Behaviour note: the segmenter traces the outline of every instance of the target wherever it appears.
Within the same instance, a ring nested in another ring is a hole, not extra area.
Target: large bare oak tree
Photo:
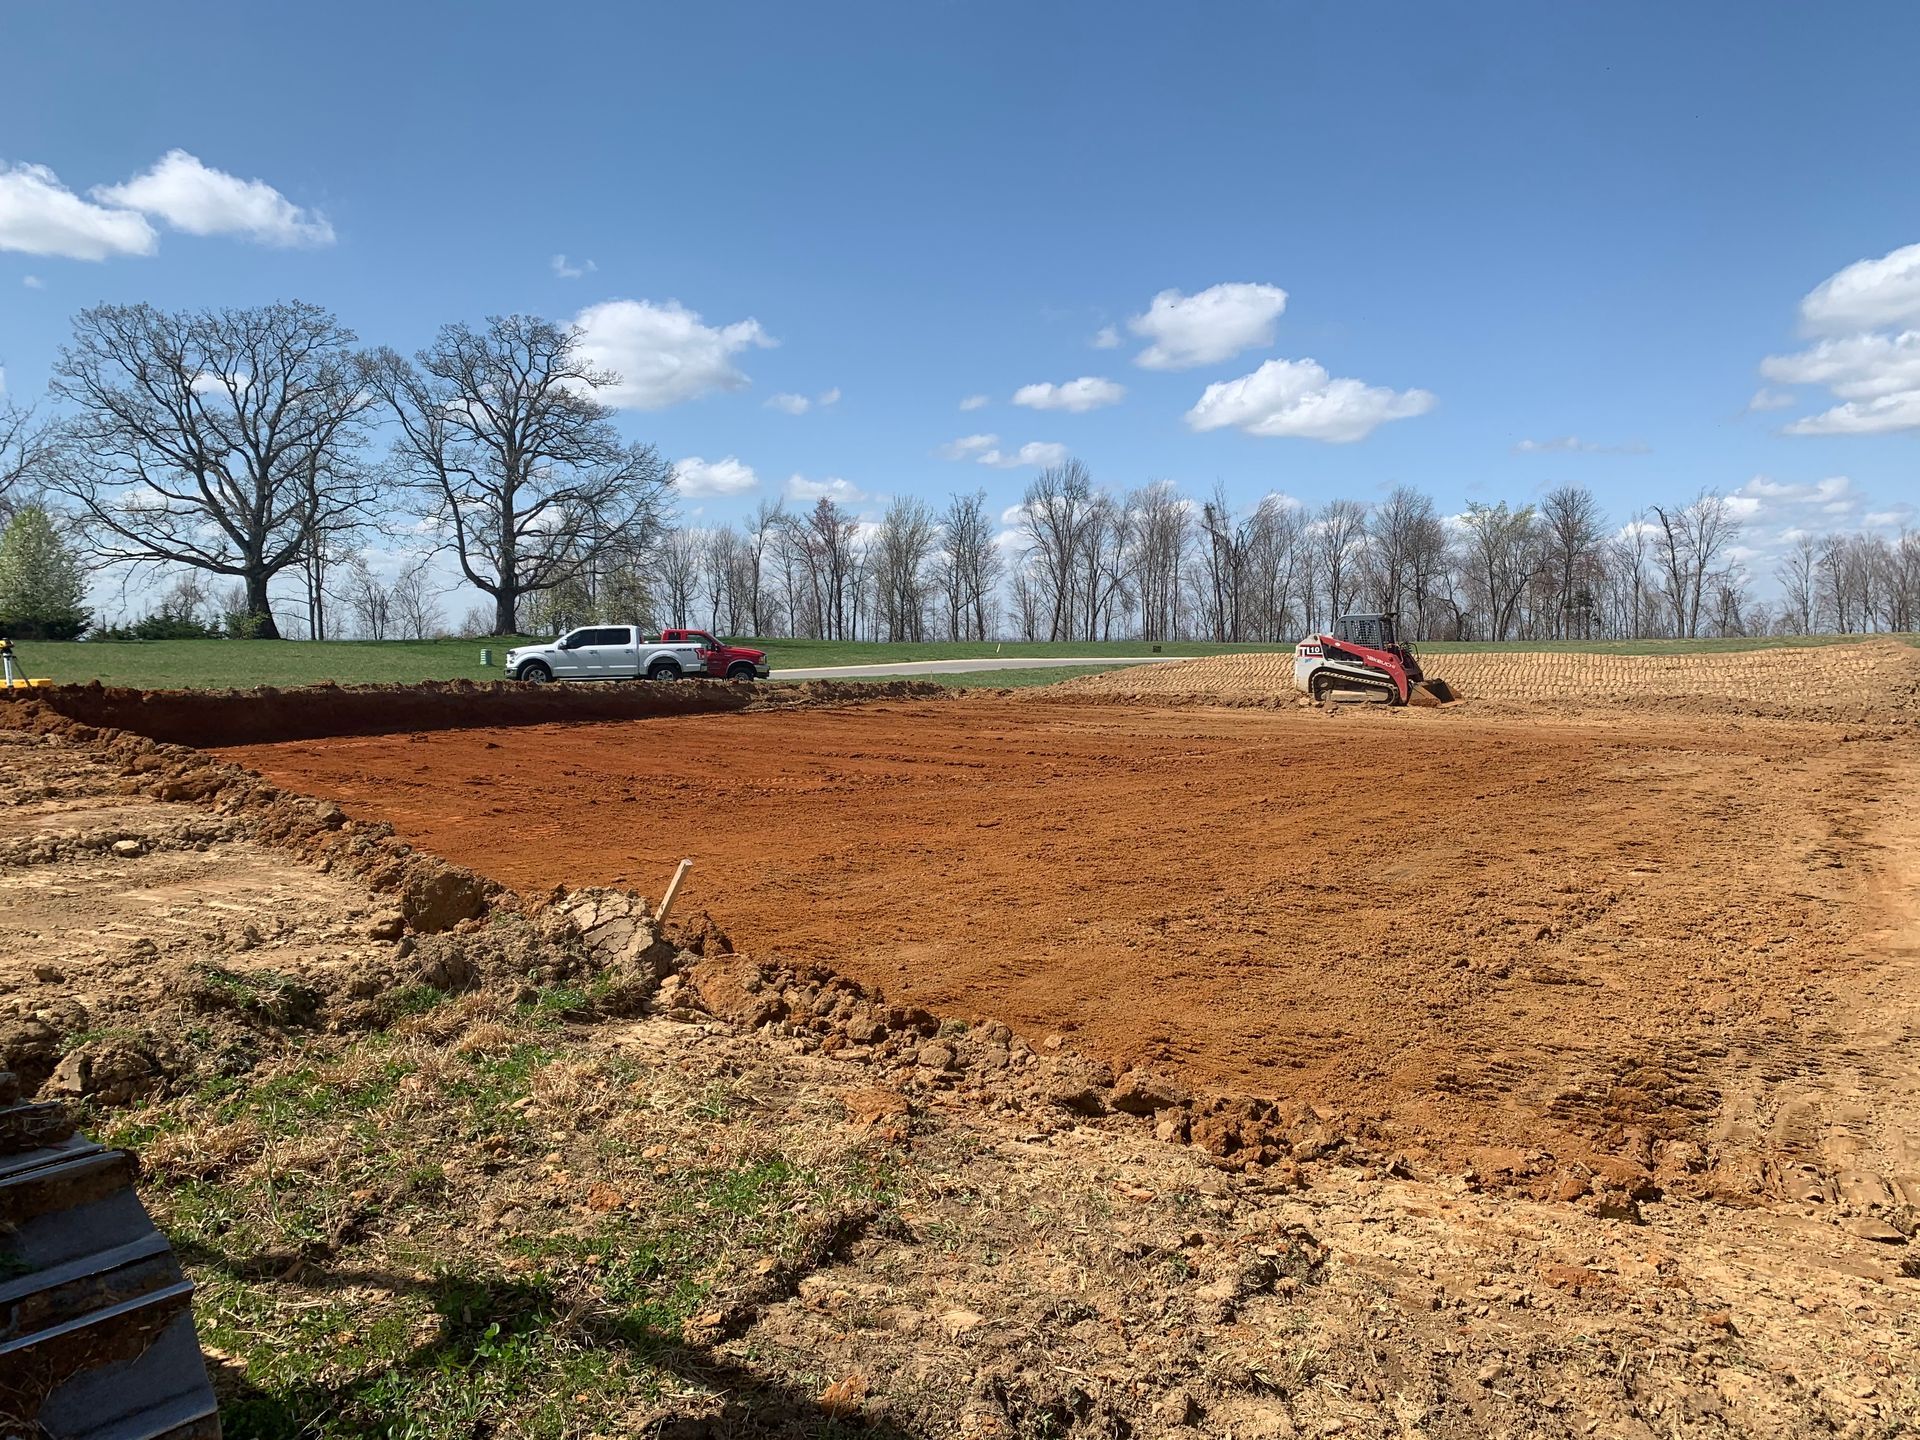
[[[369,498],[372,480],[358,461],[363,416],[373,403],[351,333],[320,306],[286,302],[254,308],[165,313],[149,305],[102,305],[77,315],[72,343],[62,349],[51,388],[73,408],[50,474],[50,486],[78,503],[90,545],[100,562],[181,566],[241,581],[254,635],[278,638],[269,596],[269,582],[301,556],[311,535]]]
[[[589,571],[611,547],[642,548],[659,526],[674,474],[651,446],[623,443],[595,392],[617,382],[617,375],[593,367],[580,350],[580,332],[536,316],[491,317],[483,328],[450,324],[411,363],[389,349],[376,356],[372,383],[399,423],[396,459],[423,501],[423,511],[441,532],[468,580],[495,600],[495,633],[517,633],[521,598],[553,589]]]

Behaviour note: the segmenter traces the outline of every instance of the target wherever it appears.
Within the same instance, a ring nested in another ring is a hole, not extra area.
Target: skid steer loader
[[[1397,616],[1383,613],[1355,613],[1337,617],[1332,633],[1306,637],[1295,648],[1294,676],[1296,687],[1318,702],[1363,701],[1393,705],[1439,705],[1456,698],[1444,681],[1427,679],[1412,647],[1397,640]]]

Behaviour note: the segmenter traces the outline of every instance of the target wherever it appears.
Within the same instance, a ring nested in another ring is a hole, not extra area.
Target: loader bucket
[[[1459,698],[1445,680],[1431,679],[1417,683],[1409,688],[1408,704],[1412,706],[1436,707],[1449,703]]]
[[[75,1134],[72,1117],[61,1103],[20,1103],[16,1077],[0,1071],[0,1435],[160,1440],[219,1440],[219,1416],[193,1325],[190,1303],[193,1287],[133,1190],[134,1160],[127,1152],[107,1149]]]

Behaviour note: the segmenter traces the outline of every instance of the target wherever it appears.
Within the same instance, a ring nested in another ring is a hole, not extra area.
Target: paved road
[[[1159,663],[1191,657],[1157,655],[1108,656],[1073,658],[992,657],[973,659],[907,661],[860,665],[806,668],[774,668],[771,678],[783,680],[847,679],[977,672],[1019,669],[1038,669],[1098,665],[1113,666]]]

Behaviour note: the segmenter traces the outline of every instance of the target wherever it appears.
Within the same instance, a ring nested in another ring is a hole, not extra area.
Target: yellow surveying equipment
[[[54,683],[48,679],[28,679],[16,658],[14,643],[10,638],[0,636],[0,690],[6,690],[50,687]]]

